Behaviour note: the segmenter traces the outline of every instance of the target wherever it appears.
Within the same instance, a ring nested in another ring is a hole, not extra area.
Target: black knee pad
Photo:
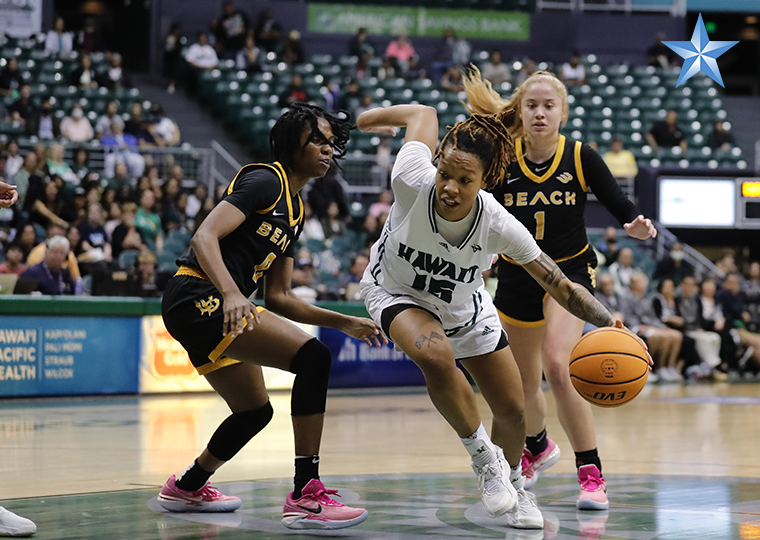
[[[253,410],[240,413],[233,413],[219,426],[211,438],[207,446],[210,453],[219,460],[228,461],[235,455],[258,433],[270,422],[273,416],[273,409],[269,401],[263,406]]]
[[[320,341],[314,338],[303,345],[291,360],[290,371],[296,375],[293,385],[291,397],[291,416],[302,416],[325,413],[326,397],[332,359],[329,348]]]

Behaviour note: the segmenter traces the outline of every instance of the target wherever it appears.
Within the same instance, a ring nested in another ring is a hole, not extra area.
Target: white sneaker
[[[517,503],[513,509],[506,513],[507,524],[511,527],[519,529],[543,529],[544,525],[544,520],[541,512],[537,506],[535,494],[528,492],[524,490],[525,479],[522,475],[519,480],[512,481],[512,485],[515,489],[517,494]]]
[[[478,477],[479,490],[485,512],[491,517],[499,517],[512,509],[517,503],[517,492],[508,480],[510,469],[509,465],[504,457],[502,449],[497,447],[494,460],[480,468],[471,460],[471,466]]]
[[[25,537],[32,536],[37,530],[35,523],[28,519],[20,516],[0,506],[0,536],[9,537]]]

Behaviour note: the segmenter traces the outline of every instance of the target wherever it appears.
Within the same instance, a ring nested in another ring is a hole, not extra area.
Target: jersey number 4
[[[252,278],[254,282],[257,282],[260,277],[267,271],[276,258],[276,255],[273,253],[269,253],[263,262],[255,266],[254,267],[254,273]]]

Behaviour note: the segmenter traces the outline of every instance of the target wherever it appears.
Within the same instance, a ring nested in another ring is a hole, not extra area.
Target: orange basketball
[[[612,327],[606,327],[591,331],[582,337],[572,351],[569,368],[571,380],[575,388],[582,397],[591,403],[603,407],[616,407],[624,404],[636,397],[645,385],[649,370],[647,351],[638,339],[629,331]]]

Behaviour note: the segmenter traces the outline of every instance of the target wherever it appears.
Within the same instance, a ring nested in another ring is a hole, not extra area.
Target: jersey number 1
[[[544,240],[545,222],[545,211],[537,211],[534,215],[536,222],[536,227],[535,240]]]

